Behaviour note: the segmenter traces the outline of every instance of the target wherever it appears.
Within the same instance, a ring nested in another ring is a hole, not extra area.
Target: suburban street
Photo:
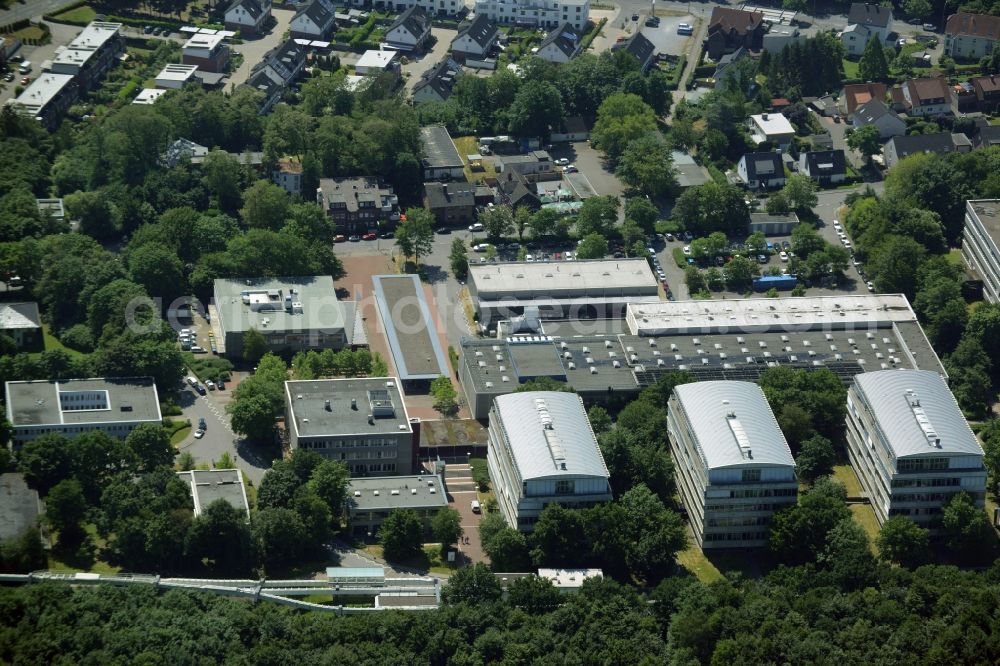
[[[283,43],[283,35],[289,28],[290,22],[296,11],[274,7],[272,10],[272,14],[277,23],[270,31],[258,38],[253,39],[245,38],[242,44],[233,46],[234,52],[238,52],[243,56],[243,61],[239,68],[229,77],[230,85],[232,89],[246,82],[249,78],[252,68],[258,64],[267,52]]]
[[[0,11],[0,25],[7,25],[25,19],[39,18],[48,13],[67,4],[67,0],[15,0],[11,3],[11,7],[5,11]]]

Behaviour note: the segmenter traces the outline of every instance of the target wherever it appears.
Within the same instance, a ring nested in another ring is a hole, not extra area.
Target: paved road
[[[406,54],[408,62],[400,68],[405,78],[405,87],[407,95],[411,94],[415,85],[420,81],[421,76],[445,59],[453,41],[457,34],[457,30],[434,27],[431,32],[436,39],[436,43],[429,52],[417,56]]]
[[[17,0],[13,0],[10,9],[0,12],[0,25],[7,25],[25,19],[40,18],[45,14],[49,13],[68,3],[67,0],[25,0],[20,2]]]
[[[259,63],[267,52],[283,43],[282,35],[289,29],[290,22],[295,12],[291,10],[272,8],[272,14],[278,24],[268,33],[257,39],[245,39],[242,45],[234,45],[233,50],[243,55],[243,64],[231,75],[230,80],[232,89],[246,82],[249,78],[251,69]]]

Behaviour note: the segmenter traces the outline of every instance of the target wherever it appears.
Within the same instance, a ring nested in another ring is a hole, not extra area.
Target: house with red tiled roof
[[[945,28],[944,53],[956,59],[977,60],[993,51],[1000,39],[1000,17],[987,15],[959,12],[948,17]]]
[[[715,6],[712,12],[704,45],[706,52],[711,59],[716,61],[724,55],[735,51],[741,47],[756,51],[762,48],[764,29],[764,15],[760,12],[753,12]]]
[[[851,120],[856,110],[873,99],[884,100],[887,92],[887,85],[880,83],[865,83],[861,84],[853,84],[845,85],[842,91],[840,99],[841,110],[843,114],[847,116],[848,120]]]
[[[951,113],[951,94],[946,80],[940,76],[930,78],[912,79],[903,83],[901,87],[903,95],[906,101],[906,113],[911,116],[933,116]]]

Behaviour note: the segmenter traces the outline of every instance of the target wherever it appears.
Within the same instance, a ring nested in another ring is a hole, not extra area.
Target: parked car
[[[634,21],[638,21],[640,17],[638,13],[634,13],[631,17],[631,20]]]
[[[334,241],[335,243],[339,243],[346,242],[346,238],[343,234],[339,234],[334,237]]]
[[[199,346],[196,345],[191,347],[191,352],[197,354],[204,354],[208,352],[203,348]]]
[[[198,428],[201,430],[207,430],[207,424],[204,418],[202,417],[203,418],[199,418],[199,423]]]
[[[564,167],[563,170],[564,173],[574,173],[578,171],[578,169],[572,164],[571,164]]]
[[[875,291],[875,287],[872,281],[866,281],[866,286],[869,292],[873,292]]]
[[[565,166],[569,164],[569,160],[566,158],[559,158],[554,161],[554,164],[558,166]]]
[[[768,263],[768,259],[767,255],[763,254],[758,254],[756,259],[760,262],[758,263],[764,264]]]
[[[20,84],[23,86],[24,85],[28,85],[31,81],[31,77],[29,76],[25,76],[20,80]]]
[[[10,82],[14,81],[16,75],[12,72],[8,72],[4,77],[4,81],[6,82]]]
[[[658,17],[649,17],[644,23],[646,27],[658,27],[660,22]]]
[[[682,35],[693,35],[693,28],[690,24],[686,23],[679,23],[677,30],[677,34]]]
[[[201,429],[199,429],[194,432],[194,438],[199,439],[203,437],[205,433],[205,431]]]
[[[366,241],[370,241],[375,240],[378,238],[377,234],[373,232],[369,232],[362,235],[362,239]]]
[[[186,378],[187,383],[191,386],[193,387],[197,385],[197,381],[194,377],[190,376]]]
[[[215,381],[209,380],[207,381],[206,382],[206,386],[208,390],[212,391],[216,390],[216,386],[214,382]]]
[[[672,233],[669,233],[665,234],[665,240],[668,241],[674,241],[675,239],[674,235]]]
[[[144,25],[143,32],[146,34],[152,34],[154,30],[154,27],[150,25],[146,25],[145,27]]]
[[[207,392],[205,388],[201,385],[200,384],[196,384],[194,388],[199,394],[199,395],[203,396],[207,394]]]
[[[689,245],[685,245],[682,250],[685,255],[691,255],[691,249]]]
[[[935,24],[931,23],[923,23],[922,28],[926,31],[931,32],[935,32],[937,31],[937,27]]]
[[[486,252],[490,244],[485,243],[475,244],[472,248],[474,252]]]
[[[388,231],[381,234],[379,238],[386,239],[391,239],[395,237],[395,236],[394,232],[390,231]]]
[[[469,226],[468,229],[471,232],[480,232],[484,231],[484,227],[482,223],[477,222]]]
[[[438,227],[435,231],[436,234],[443,235],[450,234],[451,230],[449,228],[445,227]]]
[[[788,261],[788,254],[784,251],[779,252],[779,257],[781,261],[786,262]]]
[[[351,242],[358,242],[362,239],[359,235],[355,234],[352,235],[347,238]]]

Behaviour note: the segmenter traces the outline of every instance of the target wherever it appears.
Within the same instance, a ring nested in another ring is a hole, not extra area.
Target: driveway
[[[81,31],[80,27],[61,24],[50,23],[52,40],[47,44],[36,46],[32,46],[25,44],[20,47],[17,53],[32,63],[32,70],[29,76],[34,80],[42,73],[41,66],[42,62],[53,59],[57,48],[72,41]],[[17,74],[15,81],[8,83],[0,83],[0,105],[15,97],[15,89],[22,75]],[[0,16],[0,21],[5,20]]]
[[[431,34],[436,38],[436,42],[430,51],[420,55],[406,54],[408,61],[401,69],[405,80],[405,87],[408,95],[412,92],[413,88],[423,74],[445,59],[452,42],[457,34],[457,30],[434,27]]]
[[[596,195],[608,195],[621,196],[625,188],[612,171],[606,168],[603,153],[591,147],[588,141],[555,144],[553,149],[549,151],[553,159],[565,158],[577,167],[587,181],[581,184],[585,189],[587,182]],[[575,174],[569,174],[580,180]]]
[[[241,45],[234,45],[233,50],[243,55],[243,62],[230,78],[231,84],[233,88],[246,82],[250,76],[251,69],[261,61],[267,52],[283,43],[283,35],[289,28],[290,22],[296,11],[286,9],[272,8],[272,14],[277,23],[268,34],[256,39],[245,39]]]

